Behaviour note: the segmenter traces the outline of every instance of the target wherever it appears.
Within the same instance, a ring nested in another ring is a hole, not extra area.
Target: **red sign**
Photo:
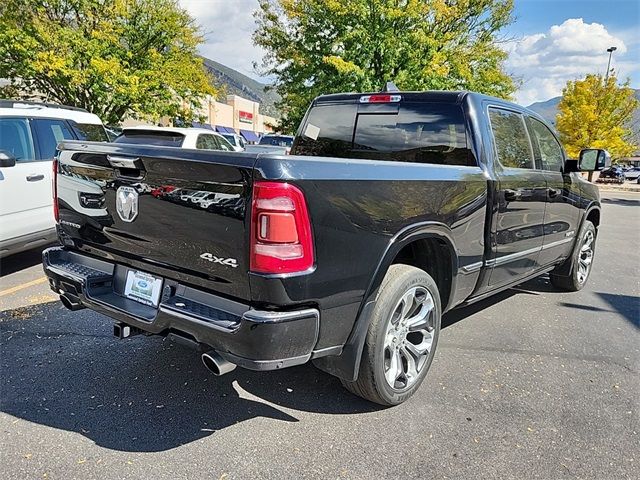
[[[245,123],[253,123],[253,114],[249,112],[239,111],[239,121]]]

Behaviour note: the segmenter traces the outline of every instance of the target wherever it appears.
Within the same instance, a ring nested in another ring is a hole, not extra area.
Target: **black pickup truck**
[[[63,142],[55,166],[55,212],[61,245],[43,253],[44,270],[65,306],[73,310],[87,307],[116,319],[115,334],[122,338],[138,333],[169,336],[199,348],[205,365],[219,376],[239,366],[255,370],[277,369],[309,362],[338,377],[351,392],[383,405],[401,404],[420,386],[433,360],[443,312],[474,302],[548,271],[552,284],[565,290],[580,290],[589,276],[601,214],[598,189],[580,177],[579,171],[603,169],[609,160],[605,150],[583,150],[579,160],[569,160],[553,132],[537,114],[502,100],[468,92],[387,92],[320,96],[313,102],[296,136],[290,156],[180,149],[160,146]]]

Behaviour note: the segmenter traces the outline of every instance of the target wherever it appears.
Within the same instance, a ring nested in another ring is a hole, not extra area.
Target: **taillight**
[[[52,185],[53,207],[53,212],[55,221],[58,222],[59,220],[59,210],[57,194],[57,182],[58,164],[58,160],[54,158],[52,165]]]
[[[276,182],[259,182],[254,183],[253,194],[252,211],[250,266],[251,271],[262,273],[290,273],[306,271],[312,267],[314,263],[313,243],[310,220],[304,195],[300,189],[291,184]]]

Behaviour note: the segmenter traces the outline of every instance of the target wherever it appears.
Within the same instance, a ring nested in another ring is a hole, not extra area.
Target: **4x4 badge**
[[[207,260],[213,263],[217,263],[234,268],[238,266],[237,260],[233,258],[225,258],[219,257],[207,252],[200,255],[200,258]]]
[[[118,187],[116,194],[116,211],[121,219],[126,222],[132,222],[136,217],[138,213],[138,193],[133,187],[125,186]]]

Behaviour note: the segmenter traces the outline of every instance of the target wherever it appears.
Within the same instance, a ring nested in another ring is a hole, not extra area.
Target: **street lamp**
[[[608,79],[609,74],[610,70],[610,62],[611,64],[612,53],[617,50],[617,47],[613,46],[611,47],[610,47],[605,51],[609,52],[609,56],[606,74],[605,77],[605,84]]]

